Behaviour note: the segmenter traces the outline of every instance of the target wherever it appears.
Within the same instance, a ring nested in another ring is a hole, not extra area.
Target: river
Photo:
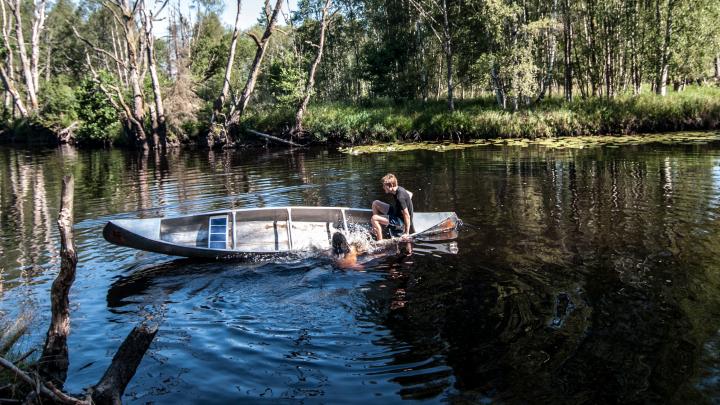
[[[6,323],[22,315],[30,320],[30,329],[14,350],[19,353],[42,343],[49,321],[49,287],[59,268],[57,219],[62,174],[75,176],[75,238],[79,255],[78,274],[71,292],[70,370],[66,390],[76,393],[98,381],[127,332],[146,318],[160,323],[159,333],[126,391],[127,403],[357,403],[423,400],[430,403],[625,402],[720,402],[720,142],[705,143],[562,149],[491,145],[446,152],[420,151],[352,156],[322,149],[171,152],[164,157],[113,150],[80,151],[69,148],[40,150],[0,147],[0,317]],[[465,224],[452,242],[418,242],[410,256],[392,251],[367,263],[363,271],[338,270],[323,256],[273,263],[201,262],[136,251],[108,244],[100,234],[107,220],[193,213],[217,209],[295,205],[367,207],[382,194],[380,178],[389,171],[396,174],[402,186],[414,192],[415,211],[455,211]]]

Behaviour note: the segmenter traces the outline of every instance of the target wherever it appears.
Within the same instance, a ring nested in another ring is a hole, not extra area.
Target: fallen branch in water
[[[123,342],[116,353],[110,365],[100,381],[92,390],[91,395],[92,401],[96,404],[120,404],[122,396],[126,387],[134,375],[144,355],[154,338],[158,330],[157,325],[148,326],[144,324],[134,328]]]
[[[250,129],[247,129],[246,131],[257,136],[263,137],[264,138],[270,140],[287,144],[293,146],[299,147],[303,147],[303,145],[298,144],[294,142],[277,137],[267,134]]]
[[[17,367],[11,362],[0,356],[0,365],[13,373],[26,383],[33,387],[37,391],[56,402],[65,404],[82,405],[89,405],[90,401],[81,400],[66,394],[59,390],[49,383],[42,384]]]

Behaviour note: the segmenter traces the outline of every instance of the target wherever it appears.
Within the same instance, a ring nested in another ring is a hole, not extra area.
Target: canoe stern
[[[142,249],[149,239],[151,241],[159,239],[160,229],[160,218],[156,219],[124,219],[112,220],[107,223],[103,230],[103,237],[108,241],[117,245]]]

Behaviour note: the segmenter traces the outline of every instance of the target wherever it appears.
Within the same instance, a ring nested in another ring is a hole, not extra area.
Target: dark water
[[[469,403],[720,402],[720,223],[720,143],[700,145],[654,145],[574,150],[510,147],[484,147],[448,153],[422,152],[352,156],[318,150],[295,152],[242,151],[222,153],[184,152],[161,158],[118,151],[26,150],[0,148],[0,309],[6,322],[21,314],[32,315],[31,334],[21,341],[18,353],[43,341],[49,318],[49,286],[59,267],[57,225],[61,175],[75,174],[76,241],[81,262],[71,296],[72,320],[68,390],[76,392],[98,381],[125,335],[144,318],[160,322],[160,332],[125,394],[127,403],[294,402],[321,403],[393,403],[409,400]],[[440,243],[421,243],[409,257],[392,253],[371,261],[364,272],[336,270],[323,256],[283,263],[206,263],[182,260],[111,246],[102,239],[101,229],[108,219],[181,214],[230,207],[317,205],[366,207],[383,192],[378,179],[388,171],[396,172],[403,186],[415,192],[415,211],[455,210],[467,225],[458,233],[456,254],[444,253]]]

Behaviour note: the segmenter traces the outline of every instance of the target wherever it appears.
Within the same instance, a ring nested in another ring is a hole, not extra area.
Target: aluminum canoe
[[[286,256],[316,250],[329,250],[332,235],[338,231],[347,231],[368,226],[372,210],[341,207],[311,207],[294,206],[288,207],[242,209],[210,212],[184,216],[158,218],[110,220],[103,229],[103,237],[111,243],[141,250],[183,257],[217,259],[259,259]],[[456,230],[459,223],[457,215],[453,212],[415,212],[413,216],[413,237],[438,235]]]

